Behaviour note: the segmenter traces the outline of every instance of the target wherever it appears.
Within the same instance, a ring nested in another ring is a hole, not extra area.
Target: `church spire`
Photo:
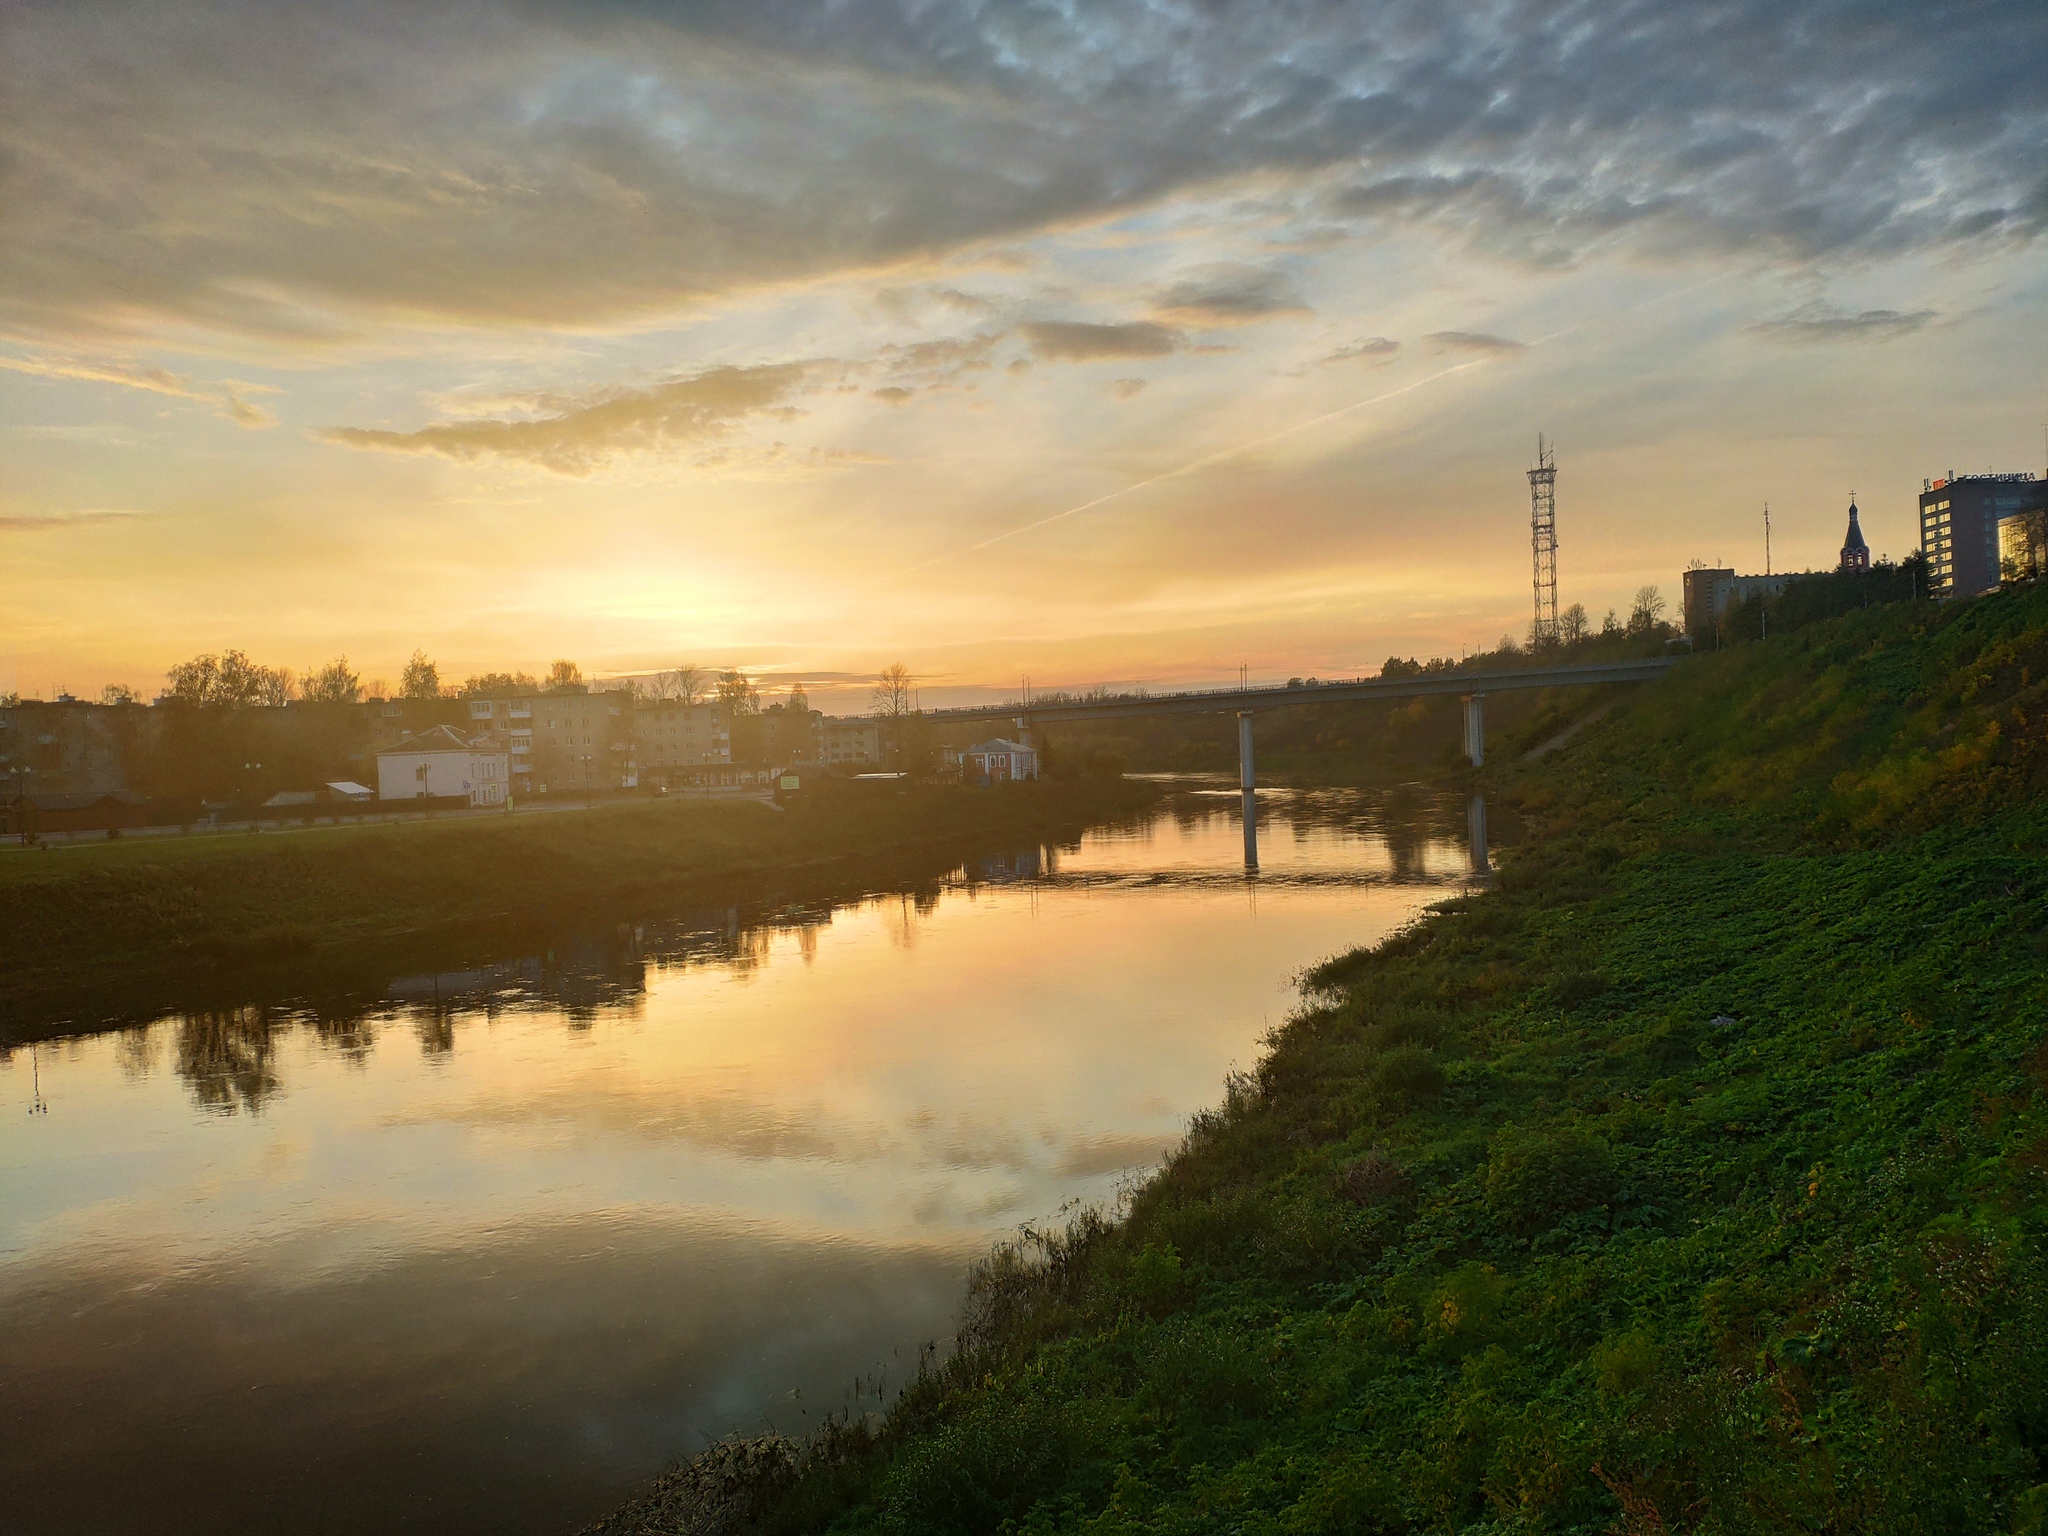
[[[1840,552],[1839,570],[1848,571],[1866,571],[1870,564],[1870,554],[1868,545],[1860,528],[1859,511],[1852,492],[1848,514],[1849,518],[1847,534]]]

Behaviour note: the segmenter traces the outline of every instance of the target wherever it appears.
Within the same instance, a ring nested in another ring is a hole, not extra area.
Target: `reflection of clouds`
[[[149,1250],[46,1253],[32,1270],[0,1271],[0,1371],[8,1414],[9,1519],[24,1530],[163,1529],[166,1499],[205,1511],[210,1527],[253,1530],[299,1529],[315,1507],[352,1529],[389,1530],[416,1516],[421,1499],[455,1502],[485,1530],[571,1529],[624,1498],[680,1449],[764,1420],[793,1433],[842,1406],[856,1374],[908,1380],[918,1346],[946,1335],[976,1243],[822,1241],[663,1215],[607,1214],[468,1233],[465,1247],[383,1252],[375,1263],[324,1268],[257,1241],[214,1263],[173,1270]],[[120,1445],[123,1477],[106,1477],[107,1446]],[[362,1477],[362,1466],[408,1467],[406,1477]],[[252,1467],[290,1467],[290,1477],[250,1476]],[[91,1489],[89,1520],[71,1501]]]

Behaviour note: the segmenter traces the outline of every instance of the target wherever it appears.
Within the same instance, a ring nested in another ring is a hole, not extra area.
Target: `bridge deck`
[[[1479,672],[1440,672],[1390,679],[1384,678],[1294,686],[1192,691],[1143,697],[1048,703],[1020,703],[929,711],[923,718],[937,724],[1028,718],[1037,723],[1181,713],[1235,712],[1305,704],[1381,699],[1394,700],[1428,696],[1483,694],[1518,689],[1589,686],[1650,681],[1675,664],[1678,658],[1655,657],[1605,663]]]

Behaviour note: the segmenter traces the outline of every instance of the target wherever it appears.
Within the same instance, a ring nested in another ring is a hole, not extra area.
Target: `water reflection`
[[[1374,939],[1468,879],[1467,806],[1435,797],[1262,790],[1249,812],[1229,781],[1189,786],[1154,814],[1066,845],[1021,849],[855,900],[709,908],[557,939],[525,956],[398,977],[361,1006],[257,1002],[1,1057],[0,1234],[0,1478],[23,1529],[559,1530],[593,1514],[712,1433],[804,1424],[840,1404],[854,1378],[901,1380],[948,1327],[965,1264],[1000,1230],[1075,1198],[1109,1198],[1126,1171],[1151,1165],[1290,1005],[1284,978],[1335,950]],[[1258,838],[1257,905],[1247,904],[1242,849]]]

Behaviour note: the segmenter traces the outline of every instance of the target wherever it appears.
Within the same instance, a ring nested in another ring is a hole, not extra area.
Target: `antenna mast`
[[[1768,506],[1766,502],[1763,513],[1765,541],[1766,545],[1766,575],[1771,575],[1771,526]]]
[[[1539,432],[1537,466],[1527,472],[1532,498],[1531,527],[1534,601],[1533,644],[1539,646],[1555,643],[1558,638],[1555,507],[1554,502],[1555,471],[1552,454]]]

